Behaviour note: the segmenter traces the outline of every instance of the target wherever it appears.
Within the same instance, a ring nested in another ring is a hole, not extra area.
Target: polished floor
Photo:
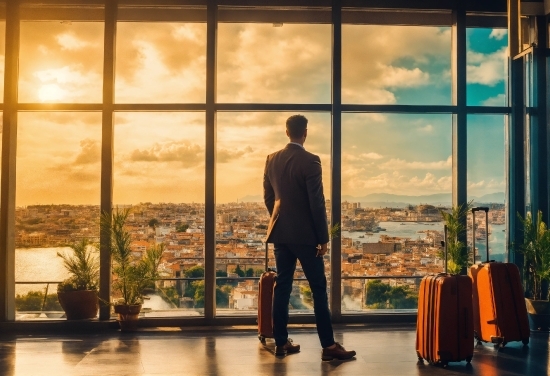
[[[446,369],[418,362],[415,352],[415,327],[372,327],[347,325],[335,327],[336,340],[357,351],[357,357],[346,362],[338,361],[322,362],[320,358],[320,346],[315,332],[311,325],[291,328],[291,335],[295,342],[301,344],[302,352],[280,359],[273,356],[274,346],[271,341],[264,347],[258,340],[252,328],[218,328],[214,330],[198,329],[163,328],[143,330],[133,334],[114,332],[108,333],[61,335],[40,335],[0,336],[0,376],[61,375],[118,375],[229,375],[233,376],[264,375],[386,375],[406,376],[411,375],[478,375],[482,376],[547,375],[549,368],[549,334],[533,333],[529,347],[524,348],[521,343],[511,343],[499,350],[488,344],[476,347],[473,363],[451,363]]]

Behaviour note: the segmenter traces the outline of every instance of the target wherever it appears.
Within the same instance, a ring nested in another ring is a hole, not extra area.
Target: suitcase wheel
[[[418,351],[416,351],[417,356],[419,361],[423,362],[423,358],[422,357]]]
[[[482,345],[482,341],[480,340],[478,340],[476,344],[476,346],[481,346]]]
[[[441,361],[441,364],[443,368],[447,368],[448,364],[448,361]]]
[[[470,364],[472,360],[472,357],[474,356],[468,356],[466,359],[467,364]]]
[[[525,338],[527,339],[523,339],[522,342],[524,346],[527,346],[529,343],[529,338]]]
[[[260,342],[264,345],[266,344],[266,339],[263,335],[259,335],[258,338]]]

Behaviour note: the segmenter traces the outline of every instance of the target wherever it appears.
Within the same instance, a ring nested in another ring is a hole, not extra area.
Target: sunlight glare
[[[40,101],[45,102],[52,101],[56,101],[61,99],[65,97],[65,93],[63,89],[62,89],[56,84],[44,84],[39,90],[38,94]]]

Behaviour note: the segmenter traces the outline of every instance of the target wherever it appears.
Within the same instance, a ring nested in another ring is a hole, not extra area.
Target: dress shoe
[[[298,344],[293,344],[293,340],[289,338],[285,344],[280,346],[276,346],[275,351],[275,355],[278,356],[284,356],[288,354],[296,353],[300,351],[300,345]]]
[[[322,360],[325,361],[336,359],[341,360],[349,359],[355,356],[357,352],[353,351],[346,351],[342,345],[335,341],[335,347],[331,349],[327,347],[322,349]]]

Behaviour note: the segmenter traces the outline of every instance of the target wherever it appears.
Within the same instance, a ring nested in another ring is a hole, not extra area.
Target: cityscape
[[[442,246],[443,230],[441,211],[451,207],[422,204],[400,208],[364,207],[360,202],[343,202],[341,228],[343,310],[416,308],[416,291],[422,275],[443,272]],[[131,232],[133,256],[140,258],[147,248],[155,244],[164,243],[165,249],[161,270],[162,280],[157,283],[161,294],[155,300],[163,303],[150,310],[182,309],[200,314],[204,296],[204,260],[204,204],[142,203],[118,208],[131,210],[126,227]],[[216,248],[217,308],[240,312],[255,311],[257,307],[258,283],[257,279],[265,269],[265,239],[269,217],[263,202],[235,202],[217,206],[216,229]],[[85,205],[30,205],[16,209],[16,248],[20,251],[26,249],[62,248],[82,238],[99,242],[99,206]],[[305,280],[296,282],[291,299],[291,308],[297,311],[312,309],[311,294]],[[504,225],[504,204],[491,204],[489,233],[495,227]],[[484,245],[485,233],[485,217],[480,215],[476,220],[476,239]],[[330,254],[324,257],[327,274],[330,279]],[[305,279],[300,264],[294,278]],[[275,268],[273,256],[270,250],[268,268]],[[469,230],[472,218],[468,218]]]

